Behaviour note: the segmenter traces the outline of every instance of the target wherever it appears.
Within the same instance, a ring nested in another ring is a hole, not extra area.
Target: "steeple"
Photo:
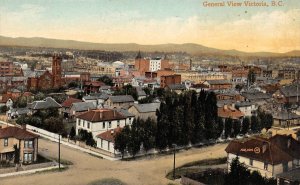
[[[135,59],[142,59],[141,53],[139,49],[139,51],[138,54]]]

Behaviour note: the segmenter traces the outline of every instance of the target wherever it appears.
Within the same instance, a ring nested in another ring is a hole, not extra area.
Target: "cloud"
[[[246,51],[265,51],[284,52],[292,50],[300,49],[300,9],[294,9],[287,11],[260,12],[248,18],[242,18],[238,20],[229,20],[222,22],[215,20],[204,19],[197,16],[192,16],[186,19],[178,17],[170,17],[162,19],[150,19],[145,16],[142,11],[114,12],[101,12],[96,15],[88,15],[84,17],[76,16],[74,19],[66,20],[62,17],[54,20],[44,20],[41,14],[45,13],[45,8],[38,6],[28,4],[21,7],[21,11],[15,12],[11,12],[7,10],[0,14],[1,17],[0,22],[0,35],[33,37],[35,36],[53,38],[80,40],[94,42],[121,43],[159,44],[164,43],[196,43],[211,47],[223,49],[236,49]]]

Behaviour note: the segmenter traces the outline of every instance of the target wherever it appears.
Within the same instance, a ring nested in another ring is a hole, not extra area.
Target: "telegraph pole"
[[[58,149],[58,159],[59,167],[59,171],[61,169],[60,164],[61,164],[60,159],[60,139],[61,135],[59,133],[58,137],[59,135]]]

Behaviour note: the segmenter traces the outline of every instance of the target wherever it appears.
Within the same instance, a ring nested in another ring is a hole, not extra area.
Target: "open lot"
[[[130,161],[110,161],[98,158],[62,145],[61,148],[61,153],[62,159],[67,160],[73,163],[68,169],[61,172],[44,172],[26,176],[22,176],[0,179],[0,184],[3,185],[86,185],[90,182],[104,178],[114,178],[119,179],[129,185],[166,185],[170,182],[174,182],[165,178],[165,174],[172,169],[173,161],[173,155],[159,156]],[[176,156],[176,166],[180,166],[186,163],[203,159],[224,157],[226,154],[224,150],[227,144],[217,144],[217,145],[194,149],[179,152]],[[53,158],[57,158],[58,144],[44,139],[39,139],[39,152],[44,155]]]

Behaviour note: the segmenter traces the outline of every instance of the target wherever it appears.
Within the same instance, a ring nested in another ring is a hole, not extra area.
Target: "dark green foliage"
[[[224,133],[225,138],[228,138],[230,135],[231,137],[232,131],[233,120],[231,118],[227,118],[225,121],[225,135]]]
[[[73,81],[68,84],[68,88],[75,88],[80,87],[79,83],[75,81]]]
[[[74,140],[76,133],[74,126],[72,126],[72,127],[69,134],[69,138],[72,140]]]
[[[231,161],[230,172],[225,175],[225,181],[224,185],[276,185],[276,180],[271,178],[270,179],[263,177],[262,177],[260,173],[256,171],[251,172],[243,165],[245,164],[240,163],[238,157],[234,159]]]
[[[246,134],[248,131],[250,127],[250,119],[247,117],[245,117],[242,122],[242,125],[241,134]]]
[[[10,109],[5,105],[0,108],[0,113],[5,113]]]
[[[254,71],[252,70],[250,70],[248,74],[248,81],[249,85],[252,85],[256,80],[256,75]]]
[[[128,141],[129,141],[130,133],[130,128],[129,126],[125,126],[120,133],[116,134],[114,140],[115,138],[115,141],[114,148],[120,152],[123,159],[124,155],[124,154],[126,150]]]
[[[84,141],[86,144],[87,145],[94,147],[96,146],[96,142],[93,138],[93,137],[92,133],[87,131],[88,130],[79,129],[79,134],[78,132],[81,141]]]
[[[258,116],[261,127],[262,128],[270,129],[272,127],[273,123],[273,116],[271,114],[260,111],[258,112]]]
[[[100,81],[104,83],[109,86],[113,86],[113,83],[112,78],[111,78],[108,76],[105,75],[97,79],[97,81]]]
[[[20,160],[20,150],[17,146],[17,144],[16,144],[12,147],[14,147],[14,162],[15,164],[19,164]]]
[[[127,148],[130,154],[134,157],[140,151],[141,143],[141,129],[140,120],[138,117],[138,119],[133,121],[131,128],[130,134],[129,135],[129,139],[127,144]]]
[[[241,122],[238,120],[234,120],[233,123],[233,131],[231,135],[231,137],[235,137],[240,133],[241,127]]]
[[[18,108],[23,108],[27,106],[27,98],[23,96],[18,97],[20,98],[16,98],[18,99],[14,102],[13,107]]]
[[[114,95],[131,95],[134,99],[135,100],[139,99],[138,98],[138,97],[137,93],[136,88],[135,88],[131,85],[126,85],[120,89],[119,89],[114,92]]]
[[[257,116],[251,116],[251,131],[255,133],[260,132],[262,128],[261,127],[258,119]]]

